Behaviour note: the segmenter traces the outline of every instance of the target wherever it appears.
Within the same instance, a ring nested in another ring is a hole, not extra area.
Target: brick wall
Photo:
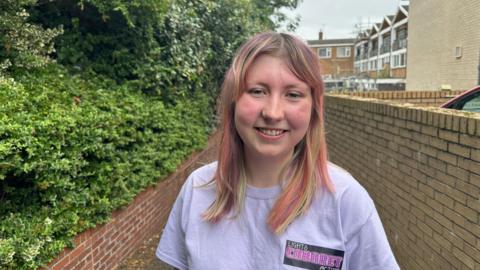
[[[476,269],[480,269],[480,114],[475,115],[442,109],[404,105],[388,101],[349,96],[327,96],[326,101],[326,128],[330,159],[335,163],[347,169],[369,192],[375,202],[396,257],[402,269]]]
[[[323,47],[331,47],[331,57],[327,58],[319,58],[320,66],[321,66],[322,74],[326,75],[330,75],[336,77],[341,76],[350,75],[354,73],[354,46],[340,46],[342,45],[334,46],[327,46],[327,45]],[[338,47],[350,47],[350,57],[337,57],[337,51]],[[318,48],[311,48],[318,56]]]
[[[395,68],[391,70],[392,77],[395,78],[406,78],[406,68]]]
[[[346,58],[336,58],[336,47],[332,47],[332,58],[320,58],[320,62],[322,74],[329,74],[333,76],[339,76],[350,75],[354,73],[353,62],[353,47],[351,47],[351,56]]]
[[[353,96],[368,98],[372,98],[384,100],[387,100],[398,103],[407,103],[416,104],[420,106],[432,106],[437,107],[444,103],[453,97],[460,94],[465,91],[369,91],[365,92],[342,92],[342,94]]]
[[[111,221],[104,225],[100,225],[76,236],[74,241],[76,247],[72,250],[66,249],[53,261],[45,268],[50,270],[71,269],[79,270],[104,269],[110,270],[115,268],[126,258],[131,254],[146,240],[156,234],[160,234],[167,220],[171,208],[181,186],[191,171],[203,164],[200,160],[205,160],[205,156],[213,156],[215,149],[213,145],[214,137],[212,137],[206,150],[191,155],[174,173],[154,187],[150,187],[137,196],[133,202],[125,208],[114,212]]]

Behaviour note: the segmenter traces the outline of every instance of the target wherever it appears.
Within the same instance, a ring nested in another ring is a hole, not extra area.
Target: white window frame
[[[339,58],[347,58],[351,56],[351,48],[347,46],[343,46],[341,47],[337,47],[336,50],[336,57]],[[341,54],[340,53],[340,52],[345,52]]]
[[[406,53],[401,53],[393,56],[393,63],[392,67],[395,68],[399,68],[406,67]]]
[[[319,49],[318,47],[317,53],[319,57],[320,58],[324,59],[327,58],[331,58],[332,51],[331,47],[320,47]],[[322,51],[320,50],[325,50],[326,55],[324,56],[322,56],[320,52]]]

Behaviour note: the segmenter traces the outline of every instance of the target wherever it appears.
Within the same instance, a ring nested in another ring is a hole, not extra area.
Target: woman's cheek
[[[259,108],[259,104],[250,100],[247,98],[243,98],[241,97],[237,103],[235,113],[235,118],[245,124],[253,124],[257,118],[259,114],[260,109]]]
[[[309,125],[312,113],[312,108],[307,104],[299,108],[297,108],[289,114],[290,116],[290,123],[296,127],[300,127],[307,126]]]

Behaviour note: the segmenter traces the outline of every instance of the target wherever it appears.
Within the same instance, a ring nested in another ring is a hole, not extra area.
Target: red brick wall
[[[330,59],[326,58],[327,59],[320,59],[321,72],[325,75],[331,75],[337,77],[351,75],[354,73],[353,62],[353,58],[334,58]]]
[[[374,71],[368,71],[368,77],[371,78],[376,78],[377,76],[377,71],[376,70]]]
[[[53,261],[45,268],[50,270],[71,269],[79,270],[102,269],[114,269],[126,258],[131,254],[146,240],[154,235],[160,233],[166,222],[171,208],[181,186],[191,171],[200,166],[199,160],[207,156],[212,156],[215,149],[212,144],[214,138],[212,137],[206,150],[191,155],[189,159],[180,166],[177,171],[161,182],[157,186],[148,188],[136,197],[131,204],[123,209],[115,211],[110,222],[106,224],[97,226],[76,236],[74,241],[76,247],[72,250],[66,249]]]
[[[348,170],[369,192],[375,202],[390,242],[401,268],[410,270],[467,269],[480,270],[480,115],[444,109],[419,107],[375,99],[346,96],[327,96],[326,101],[326,131],[330,160]]]
[[[332,54],[330,58],[319,58],[321,69],[321,73],[324,75],[330,75],[334,77],[338,77],[350,75],[354,74],[354,50],[353,46],[350,46],[351,50],[351,57],[337,57],[337,47],[331,46]],[[314,51],[317,55],[317,48],[315,48]]]
[[[392,77],[395,78],[406,78],[406,68],[395,68],[391,70]]]

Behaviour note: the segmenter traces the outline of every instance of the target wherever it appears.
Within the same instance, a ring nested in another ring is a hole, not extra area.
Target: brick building
[[[349,87],[345,84],[344,84],[347,78],[353,75],[354,72],[353,67],[353,51],[354,39],[323,39],[323,32],[320,32],[318,40],[307,40],[308,44],[313,51],[318,55],[320,63],[322,69],[322,73],[327,90],[332,89]]]
[[[474,0],[453,1],[449,0],[412,0],[410,4],[409,24],[409,36],[408,61],[406,82],[407,90],[437,90],[443,88],[449,88],[457,90],[468,89],[480,83],[480,15],[480,1]]]

